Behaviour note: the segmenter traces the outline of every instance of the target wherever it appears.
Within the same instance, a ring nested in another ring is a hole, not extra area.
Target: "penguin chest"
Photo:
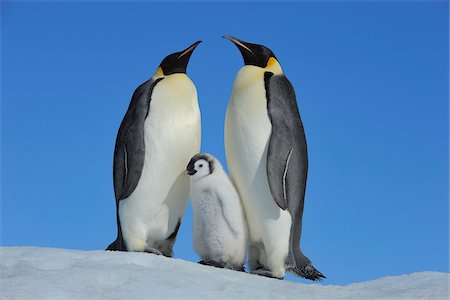
[[[283,239],[289,238],[291,219],[289,212],[279,209],[272,197],[267,176],[267,152],[271,131],[271,123],[268,115],[266,94],[264,83],[263,74],[256,80],[249,81],[242,78],[241,71],[237,77],[230,102],[227,110],[225,135],[226,153],[230,174],[240,193],[247,218],[250,237],[252,241],[271,240],[282,232],[287,233],[287,237],[283,233]]]
[[[157,177],[164,181],[167,177],[164,173],[177,175],[183,173],[190,158],[200,150],[200,115],[197,98],[197,93],[195,87],[185,74],[174,74],[166,78],[156,85],[151,100],[149,112],[144,124],[145,160],[143,175],[148,175],[152,177]],[[144,168],[149,165],[151,168]]]
[[[155,86],[151,99],[149,113],[144,123],[145,160],[140,179],[135,191],[128,198],[121,201],[120,206],[120,212],[121,222],[124,238],[131,237],[151,244],[155,241],[166,239],[174,230],[178,222],[183,217],[189,195],[189,179],[183,173],[190,158],[200,150],[200,115],[195,87],[185,74],[175,74],[162,80]]]
[[[264,152],[270,137],[271,129],[271,124],[268,115],[267,104],[263,76],[257,80],[253,80],[251,84],[247,84],[242,87],[235,84],[229,105],[227,109],[225,135],[226,142],[227,160],[230,154],[232,168],[241,174],[247,176],[246,180],[251,180],[255,175],[259,165],[263,159]],[[239,76],[236,80],[238,82]]]
[[[194,248],[201,256],[205,255],[206,256],[212,252],[220,252],[221,244],[221,237],[223,237],[225,229],[224,226],[226,225],[221,214],[220,205],[214,191],[205,186],[201,186],[194,188],[191,192],[192,205],[194,214],[193,227],[193,236]]]

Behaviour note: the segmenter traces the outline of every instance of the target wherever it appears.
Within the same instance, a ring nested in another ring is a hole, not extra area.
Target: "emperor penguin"
[[[193,227],[193,238],[194,248],[202,260],[198,263],[224,268],[223,267],[244,272],[244,266],[246,257],[247,239],[247,231],[245,218],[241,202],[238,193],[222,167],[218,159],[208,153],[195,154],[187,165],[186,174],[190,176],[190,196],[194,214]]]
[[[193,155],[199,152],[201,139],[200,114],[196,86],[186,74],[186,70],[191,54],[201,41],[197,41],[186,49],[169,55],[163,59],[153,76],[135,90],[118,132],[114,152],[113,177],[117,216],[117,239],[108,246],[107,250],[112,250],[146,252],[171,257],[176,236],[189,199],[189,179],[184,175],[185,167]]]
[[[300,241],[302,226],[302,218],[308,166],[307,147],[304,130],[297,105],[294,89],[284,74],[280,64],[272,51],[265,46],[246,42],[230,36],[223,36],[238,46],[245,64],[236,75],[231,97],[227,108],[225,124],[225,139],[226,157],[231,179],[235,184],[241,197],[247,220],[249,235],[249,271],[254,274],[281,279],[285,277],[285,272],[289,271],[298,276],[313,280],[320,280],[326,277],[313,267],[312,263],[300,250]]]

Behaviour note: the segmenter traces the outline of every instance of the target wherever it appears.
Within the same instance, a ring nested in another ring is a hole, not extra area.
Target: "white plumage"
[[[120,202],[119,211],[122,231],[128,251],[145,251],[147,247],[154,247],[154,243],[165,239],[174,231],[179,221],[183,217],[189,196],[189,181],[184,174],[185,165],[193,155],[199,151],[201,134],[200,119],[196,87],[186,74],[177,73],[167,76],[155,86],[150,104],[149,116],[144,123],[145,161],[140,180],[136,188],[130,196]]]
[[[247,235],[246,222],[241,202],[238,193],[217,159],[209,154],[200,154],[193,157],[189,163],[187,173],[191,175],[190,186],[190,194],[194,212],[193,233],[194,247],[199,256],[205,261],[213,261],[218,263],[222,266],[234,269],[242,269],[246,259]]]

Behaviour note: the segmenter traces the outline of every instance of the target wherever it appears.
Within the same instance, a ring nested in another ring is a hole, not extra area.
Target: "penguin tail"
[[[319,271],[310,263],[302,266],[297,266],[292,269],[288,270],[290,271],[296,275],[303,278],[314,281],[321,281],[326,278],[323,274]]]
[[[117,236],[116,240],[109,245],[106,249],[108,251],[127,251],[122,235],[121,226],[119,217],[117,212],[117,225],[118,229],[117,232]]]
[[[118,241],[116,240],[110,244],[106,249],[108,251],[115,251],[119,250],[118,247]]]
[[[287,270],[295,275],[309,280],[316,281],[321,281],[326,278],[324,275],[313,266],[310,260],[299,251],[295,257],[295,259],[291,254],[288,260]]]
[[[126,251],[126,250],[123,244],[123,240],[122,239],[118,237],[115,241],[110,244],[106,249],[108,251]]]

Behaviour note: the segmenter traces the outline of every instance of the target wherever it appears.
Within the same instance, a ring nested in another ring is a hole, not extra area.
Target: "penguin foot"
[[[170,245],[164,241],[162,242],[155,242],[154,247],[156,247],[152,249],[155,249],[157,251],[162,252],[160,253],[166,257],[173,257],[173,251]]]
[[[151,247],[146,247],[148,248],[145,248],[144,252],[153,254],[158,255],[162,255],[164,254],[160,251],[156,249]]]
[[[224,264],[220,262],[212,260],[202,260],[197,263],[204,265],[211,266],[219,268],[224,268]]]
[[[270,278],[282,280],[285,278],[283,277],[277,277],[270,271],[266,269],[262,268],[258,269],[257,269],[250,272],[250,274],[253,274]]]
[[[245,268],[244,265],[232,265],[228,268],[235,271],[244,272],[245,272]]]
[[[173,252],[172,250],[168,250],[164,251],[163,249],[162,254],[163,255],[166,257],[172,258],[173,256]]]

